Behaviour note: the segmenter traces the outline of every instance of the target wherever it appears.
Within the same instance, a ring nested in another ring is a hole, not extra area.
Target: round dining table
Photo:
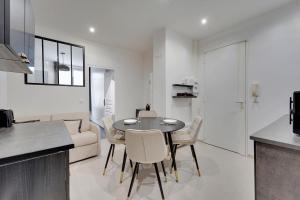
[[[126,124],[125,125],[124,120],[120,120],[113,123],[113,128],[120,131],[124,132],[128,129],[143,130],[149,130],[154,129],[159,130],[164,134],[166,142],[170,146],[170,150],[175,173],[176,177],[176,181],[178,182],[178,176],[174,149],[172,137],[172,133],[185,127],[185,123],[179,120],[174,124],[168,124],[164,122],[165,118],[157,117],[150,117],[148,118],[141,118],[137,119],[137,122],[133,124]]]

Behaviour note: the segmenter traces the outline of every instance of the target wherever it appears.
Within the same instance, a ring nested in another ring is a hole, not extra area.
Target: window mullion
[[[70,49],[71,59],[71,85],[73,86],[74,85],[73,80],[73,54],[72,50],[73,48],[71,47],[74,47],[70,45]]]
[[[58,63],[57,70],[57,84],[60,85],[59,76],[59,68],[60,64],[59,53],[59,44],[57,41],[57,65]]]
[[[42,78],[43,82],[42,80],[43,84],[45,84],[45,75],[44,62],[45,58],[44,60],[44,39],[41,39],[42,43]]]

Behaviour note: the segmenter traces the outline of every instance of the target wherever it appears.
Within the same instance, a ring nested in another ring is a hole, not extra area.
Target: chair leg
[[[133,184],[135,179],[135,175],[136,175],[138,169],[139,163],[136,163],[135,166],[131,181],[128,193],[127,198],[127,200],[129,199],[131,192]]]
[[[197,169],[199,177],[200,175],[201,177],[201,173],[200,172],[198,163],[197,158],[194,147],[194,145],[190,145],[193,157],[196,164]]]
[[[168,139],[166,133],[164,133],[164,136],[166,145],[168,145]]]
[[[110,147],[107,157],[105,167],[103,173],[103,177],[105,174],[106,170],[110,156],[113,146],[113,144],[111,144]]]
[[[122,168],[120,178],[120,183],[122,183],[123,179],[124,171],[126,163],[127,158],[126,147],[124,150],[123,160],[122,164]]]
[[[139,169],[140,165],[138,165],[136,173],[136,178],[138,178],[139,173]]]
[[[130,165],[133,170],[133,164],[131,159],[128,161],[130,161]]]
[[[174,148],[173,143],[171,132],[168,132],[169,144],[170,147],[172,160],[174,164],[174,168],[176,180],[177,183],[179,181],[179,177],[177,169],[176,160],[173,149]]]
[[[158,181],[161,194],[163,200],[165,199],[164,196],[164,195],[163,191],[160,177],[158,169],[157,163],[154,163],[154,165],[157,177]]]
[[[174,147],[174,155],[176,158],[176,154],[178,145],[177,143]],[[172,161],[172,163],[170,173],[172,173],[172,170],[174,166],[174,161]]]
[[[115,144],[113,144],[112,153],[111,161],[112,160],[113,160],[115,149]]]
[[[164,163],[165,162],[161,161],[161,164],[163,171],[165,179],[165,182],[167,182],[167,178],[165,168]]]

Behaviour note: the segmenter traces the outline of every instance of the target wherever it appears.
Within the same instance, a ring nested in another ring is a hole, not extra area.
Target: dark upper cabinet
[[[4,17],[0,17],[0,42],[4,42],[4,36],[5,32],[4,31],[5,29],[1,27],[4,27],[4,23],[5,19]],[[4,1],[2,1],[0,0],[0,16],[4,16],[5,6]]]
[[[17,54],[24,53],[25,55],[25,1],[23,0],[8,0],[10,3],[10,11],[9,28],[8,30],[10,31],[9,36],[9,45]],[[7,28],[7,23],[6,26]]]
[[[14,51],[18,54],[25,54],[29,61],[31,66],[33,66],[34,58],[34,51],[35,23],[31,1],[32,0],[9,0],[10,2],[10,45]]]
[[[30,66],[34,66],[35,47],[35,19],[33,13],[33,8],[31,2],[31,0],[25,0],[25,50],[24,50],[26,55],[27,55],[30,62]]]
[[[7,71],[25,73],[31,73],[31,72],[26,65],[34,66],[34,52],[35,44],[34,46],[35,38],[35,23],[32,5],[30,0],[0,0],[0,65],[0,71]]]

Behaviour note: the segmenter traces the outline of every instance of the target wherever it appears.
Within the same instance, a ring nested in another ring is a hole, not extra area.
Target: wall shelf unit
[[[171,85],[173,86],[173,93],[172,98],[196,98],[198,97],[193,94],[194,85],[182,84],[175,84]]]
[[[193,88],[194,86],[193,85],[179,84],[173,84],[174,87],[182,87]]]
[[[191,96],[173,96],[173,98],[197,98],[197,96],[193,96],[195,95]]]

